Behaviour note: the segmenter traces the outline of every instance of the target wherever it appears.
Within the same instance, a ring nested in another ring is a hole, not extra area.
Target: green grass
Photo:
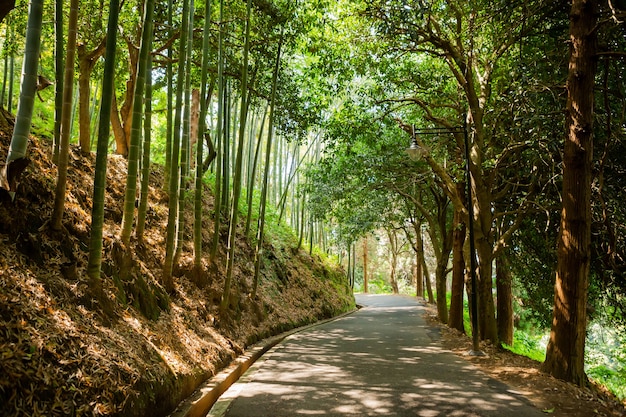
[[[626,369],[617,370],[611,369],[603,365],[587,369],[587,374],[590,379],[599,384],[604,386],[622,401],[626,400]]]
[[[545,359],[545,347],[542,342],[543,334],[534,334],[517,329],[514,332],[512,347],[503,343],[503,347],[516,354],[528,357],[539,362],[543,362]]]

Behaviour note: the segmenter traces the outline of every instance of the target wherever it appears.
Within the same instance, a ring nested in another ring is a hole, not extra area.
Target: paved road
[[[423,317],[424,309],[413,297],[358,295],[357,302],[366,307],[353,314],[290,336],[265,355],[238,383],[234,384],[210,412],[209,416],[248,417],[315,416],[414,416],[425,417],[444,416],[449,417],[464,416],[533,417],[546,415],[530,405],[526,399],[503,384],[484,375],[466,361],[443,349],[437,343],[438,331],[427,325]]]

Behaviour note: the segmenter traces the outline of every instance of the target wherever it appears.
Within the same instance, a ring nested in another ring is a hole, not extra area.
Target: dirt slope
[[[329,317],[353,308],[354,302],[343,273],[304,253],[291,248],[268,245],[258,299],[249,299],[253,272],[252,249],[246,239],[239,240],[233,286],[238,290],[227,316],[221,317],[217,305],[221,296],[225,257],[222,251],[216,266],[210,267],[206,261],[203,275],[192,276],[191,244],[185,244],[175,279],[176,288],[173,294],[166,294],[159,283],[167,219],[167,195],[161,190],[162,174],[157,170],[152,172],[147,230],[144,244],[133,242],[135,254],[130,277],[119,275],[122,248],[117,239],[121,221],[126,161],[113,155],[109,160],[105,221],[103,270],[106,300],[97,300],[90,289],[86,272],[95,155],[81,157],[77,149],[71,150],[64,233],[51,232],[46,223],[52,212],[56,171],[48,156],[50,145],[49,141],[32,138],[28,152],[31,162],[23,175],[15,201],[11,201],[6,191],[0,192],[0,416],[120,415],[129,416],[166,415],[202,381],[211,376],[249,345],[264,337],[300,325]],[[206,249],[212,236],[211,198],[206,197],[204,237]],[[10,133],[0,130],[0,161],[5,161],[10,139]],[[185,234],[191,238],[192,216],[188,213]]]

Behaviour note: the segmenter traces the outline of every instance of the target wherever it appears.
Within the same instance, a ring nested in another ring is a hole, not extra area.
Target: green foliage
[[[388,294],[392,293],[392,288],[387,277],[382,274],[373,274],[375,275],[368,278],[368,293],[375,294]],[[355,279],[355,285],[354,292],[363,292],[363,278],[361,274],[360,279]]]
[[[587,370],[587,375],[598,383],[605,386],[607,388],[622,401],[626,400],[626,368],[622,368],[618,371],[602,365],[597,367],[592,367]]]
[[[504,347],[516,354],[528,357],[539,362],[543,362],[545,359],[545,334],[535,334],[525,331],[515,330],[513,340],[513,345],[511,346],[504,344]]]
[[[589,377],[604,385],[619,398],[622,400],[626,400],[626,352],[623,347],[626,345],[626,329],[623,325],[615,327],[607,322],[596,321],[589,326],[587,337],[585,361],[585,369]]]

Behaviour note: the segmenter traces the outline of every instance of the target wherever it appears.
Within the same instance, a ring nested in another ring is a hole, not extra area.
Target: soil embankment
[[[266,245],[264,263],[258,296],[252,300],[253,250],[247,239],[239,238],[230,309],[222,316],[218,307],[223,285],[225,253],[222,247],[218,260],[213,265],[206,259],[201,273],[193,273],[191,242],[185,243],[175,274],[175,291],[168,294],[160,285],[167,217],[167,195],[162,191],[163,175],[156,167],[150,179],[150,204],[144,241],[124,249],[117,238],[122,217],[126,162],[122,157],[112,156],[109,160],[104,233],[103,272],[104,300],[94,294],[86,274],[95,155],[83,157],[78,150],[71,149],[64,229],[61,233],[50,230],[46,223],[51,217],[57,169],[48,157],[50,142],[32,138],[28,152],[31,163],[23,174],[14,202],[5,191],[0,191],[0,393],[1,415],[40,416],[94,415],[151,416],[166,415],[201,383],[227,364],[248,346],[267,336],[338,314],[354,307],[354,301],[343,273],[320,260],[277,240]],[[204,209],[203,238],[207,249],[213,235],[212,198],[207,188]],[[0,131],[0,160],[5,160],[10,140],[10,133]],[[191,239],[193,219],[190,207],[186,215],[185,235]],[[132,252],[130,274],[120,274],[126,254]]]

